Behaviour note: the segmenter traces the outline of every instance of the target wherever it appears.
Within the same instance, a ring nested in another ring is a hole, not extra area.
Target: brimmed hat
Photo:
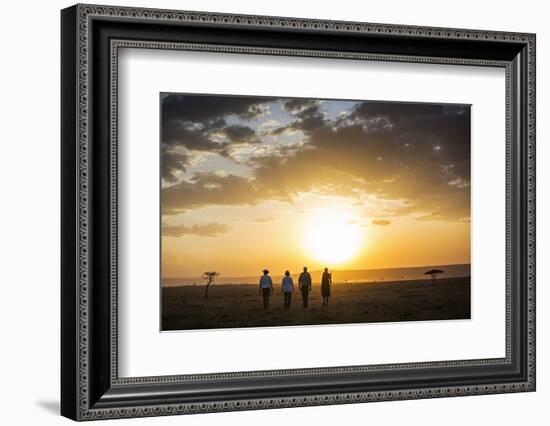
[[[268,274],[269,272],[269,270],[265,269],[263,271],[264,274]]]

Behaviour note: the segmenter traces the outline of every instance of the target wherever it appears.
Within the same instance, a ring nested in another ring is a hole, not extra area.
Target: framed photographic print
[[[84,5],[77,5],[61,11],[62,42],[62,415],[75,420],[133,417],[527,391],[535,391],[535,35],[531,34]]]

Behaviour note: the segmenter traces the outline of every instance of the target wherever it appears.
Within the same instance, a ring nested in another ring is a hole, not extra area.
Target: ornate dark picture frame
[[[345,22],[82,5],[77,5],[61,11],[62,97],[62,177],[61,390],[61,414],[75,420],[84,420],[254,409],[528,391],[535,391],[535,35],[516,33]],[[357,60],[375,60],[503,67],[506,72],[506,162],[506,356],[502,358],[421,363],[353,366],[193,375],[123,378],[118,377],[117,336],[117,51],[123,47],[209,51],[271,55],[290,55]]]

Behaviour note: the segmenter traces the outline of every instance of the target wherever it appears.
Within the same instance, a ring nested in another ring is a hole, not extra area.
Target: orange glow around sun
[[[305,253],[320,262],[332,265],[338,265],[349,261],[357,255],[364,242],[364,236],[360,226],[357,221],[344,211],[337,208],[325,208],[315,210],[308,215],[308,219],[304,228],[304,235],[303,237]]]

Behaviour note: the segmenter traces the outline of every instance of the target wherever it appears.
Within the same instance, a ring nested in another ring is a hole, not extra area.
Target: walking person
[[[308,307],[308,301],[309,293],[312,288],[312,281],[311,276],[306,267],[304,267],[302,272],[299,277],[298,284],[299,282],[299,289],[301,290],[303,302],[303,306],[304,308]]]
[[[265,269],[259,281],[259,295],[261,292],[263,299],[263,305],[264,309],[269,309],[269,302],[270,294],[273,290],[273,285],[271,277],[269,275],[269,270]]]
[[[330,295],[330,291],[332,283],[332,274],[328,272],[328,268],[325,267],[324,271],[322,275],[321,289],[323,300],[323,305],[322,303],[323,308],[328,306],[328,302]]]
[[[286,273],[282,279],[282,286],[281,284],[282,291],[284,298],[284,308],[285,310],[290,308],[293,289],[294,289],[292,276],[291,278],[290,273],[288,270],[284,272]]]

